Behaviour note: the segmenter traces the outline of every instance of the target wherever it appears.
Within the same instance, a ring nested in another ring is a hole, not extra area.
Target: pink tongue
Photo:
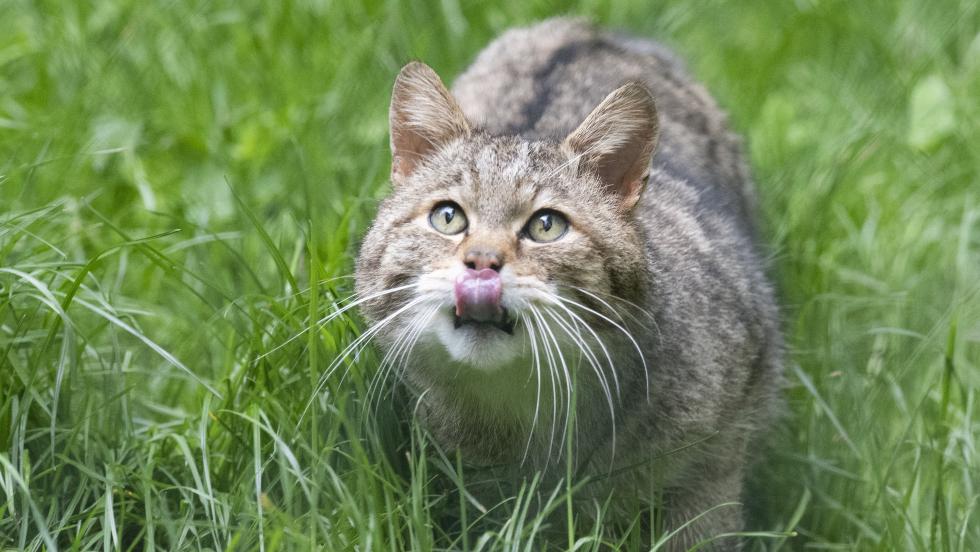
[[[457,277],[454,288],[456,305],[456,315],[461,318],[470,319],[482,322],[499,320],[503,312],[500,303],[502,291],[502,284],[499,275],[494,269],[485,268],[478,271],[473,269],[467,269]]]

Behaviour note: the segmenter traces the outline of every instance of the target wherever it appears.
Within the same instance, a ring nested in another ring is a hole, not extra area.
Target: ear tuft
[[[579,172],[591,172],[599,178],[609,191],[618,195],[620,203],[625,210],[631,209],[638,200],[648,177],[652,156],[658,140],[659,122],[654,99],[646,87],[638,83],[632,82],[622,86],[607,96],[590,114],[581,125],[564,140],[563,148],[570,158],[577,159]]]
[[[413,61],[402,68],[394,84],[389,114],[392,157],[392,180],[396,185],[409,176],[423,159],[441,145],[457,137],[470,135],[470,128],[460,108],[435,72],[424,63]]]

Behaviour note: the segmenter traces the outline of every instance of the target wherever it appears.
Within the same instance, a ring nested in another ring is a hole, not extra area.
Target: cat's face
[[[358,263],[357,284],[360,298],[375,296],[360,307],[377,332],[378,340],[395,362],[417,342],[433,344],[455,362],[486,372],[532,354],[531,342],[562,342],[586,332],[605,296],[634,300],[645,271],[643,242],[631,213],[644,181],[656,130],[652,101],[644,90],[628,90],[626,98],[612,96],[564,143],[532,142],[513,137],[493,137],[471,130],[449,94],[428,67],[412,63],[399,77],[392,103],[393,193],[384,201],[362,247]],[[607,122],[618,123],[611,131]]]

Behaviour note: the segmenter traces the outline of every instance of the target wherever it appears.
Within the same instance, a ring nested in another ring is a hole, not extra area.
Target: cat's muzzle
[[[455,302],[454,313],[454,325],[457,329],[466,324],[470,324],[494,327],[511,334],[515,323],[501,303],[502,291],[502,282],[498,272],[490,268],[485,268],[480,270],[466,269],[457,277],[454,287]]]

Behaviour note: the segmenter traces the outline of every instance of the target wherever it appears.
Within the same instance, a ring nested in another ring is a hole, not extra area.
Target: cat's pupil
[[[444,216],[446,224],[450,223],[454,217],[454,211],[451,207],[448,207],[444,208]]]
[[[545,215],[540,218],[543,230],[546,232],[550,230],[552,226],[552,217],[549,215]]]

